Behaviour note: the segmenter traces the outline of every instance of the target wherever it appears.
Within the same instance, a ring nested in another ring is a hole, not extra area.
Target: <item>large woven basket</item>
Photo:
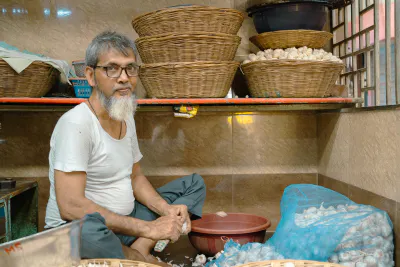
[[[12,68],[9,65],[6,61],[0,59],[0,97],[42,97],[49,91],[54,84],[59,73],[60,72],[50,65],[40,62],[34,62],[31,64],[23,71],[19,74]]]
[[[236,71],[239,65],[239,62],[229,61],[223,62],[196,62],[147,64],[143,64],[140,69],[139,75],[149,97],[154,98],[214,98],[225,97],[229,90]]]
[[[136,39],[136,44],[143,62],[147,63],[180,62],[209,61],[230,61],[234,59],[236,52],[241,40],[240,36],[227,34],[196,32],[180,34],[168,34],[145,37],[143,37]]]
[[[291,266],[298,267],[342,267],[341,265],[328,262],[309,261],[303,260],[269,260],[271,261],[253,262],[241,265],[236,266],[239,267],[287,267]]]
[[[287,98],[294,97],[324,97],[326,94],[335,83],[344,67],[344,65],[340,63],[324,61],[287,60],[267,60],[265,61],[258,61],[252,62],[242,65],[242,69],[249,85],[249,90],[252,97],[283,97]]]
[[[250,37],[250,41],[262,50],[269,49],[276,49],[280,48],[282,49],[294,47],[301,47],[306,46],[315,49],[319,49],[325,46],[329,40],[333,37],[332,33],[327,32],[323,31],[303,30],[285,30],[283,31],[267,32]]]
[[[158,267],[160,266],[144,262],[127,260],[115,259],[90,259],[88,260],[81,260],[81,265],[79,266],[84,266],[86,267],[90,265],[88,264],[93,264],[90,266],[95,267],[97,266],[106,267],[104,266],[113,267]]]
[[[192,5],[194,6],[183,6],[163,9],[149,13],[147,13],[133,19],[132,24],[133,27],[140,37],[169,33],[174,33],[178,32],[183,33],[198,31],[230,34],[235,35],[241,26],[244,18],[240,12],[234,9],[202,6]]]

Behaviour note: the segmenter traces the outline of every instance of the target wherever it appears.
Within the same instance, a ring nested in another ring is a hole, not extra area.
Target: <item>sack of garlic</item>
[[[341,59],[327,52],[322,49],[314,49],[303,46],[305,47],[297,48],[294,47],[285,49],[286,50],[280,49],[269,49],[262,51],[260,51],[256,54],[249,54],[247,59],[242,62],[242,64],[245,64],[256,61],[275,60],[284,60],[288,59],[295,60],[299,60],[322,61],[330,61],[339,63],[343,63]]]
[[[394,267],[393,255],[394,251],[393,240],[393,226],[387,213],[374,207],[357,204],[341,194],[323,187],[314,185],[303,184],[288,186],[285,190],[281,202],[281,219],[274,235],[267,243],[275,247],[285,258],[321,261],[328,261],[346,266],[357,267]]]

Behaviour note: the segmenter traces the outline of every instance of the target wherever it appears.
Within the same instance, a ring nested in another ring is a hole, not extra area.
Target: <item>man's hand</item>
[[[181,218],[175,215],[169,215],[167,216],[162,216],[155,220],[150,222],[150,228],[151,226],[149,238],[153,239],[154,240],[172,240],[170,241],[175,242],[180,238],[183,222]]]
[[[165,210],[163,215],[167,215],[165,216],[172,215],[178,216],[181,218],[182,222],[182,225],[185,221],[187,225],[186,230],[181,234],[188,234],[191,230],[191,222],[189,213],[186,205],[169,205]]]

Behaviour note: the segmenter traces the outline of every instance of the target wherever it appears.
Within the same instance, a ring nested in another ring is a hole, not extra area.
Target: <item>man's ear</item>
[[[86,66],[85,71],[85,75],[88,82],[90,86],[94,87],[96,84],[94,74],[94,69],[92,67]]]

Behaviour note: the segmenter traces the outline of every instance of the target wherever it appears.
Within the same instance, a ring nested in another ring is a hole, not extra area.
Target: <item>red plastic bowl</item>
[[[249,242],[258,242],[262,243],[264,242],[266,230],[270,227],[271,223],[267,218],[251,214],[237,213],[228,213],[227,217],[221,217],[215,214],[204,214],[202,219],[196,220],[192,222],[192,230],[189,234],[189,239],[191,243],[199,252],[208,256],[213,256],[217,253],[223,250],[225,242],[229,239],[231,239],[243,245]]]

